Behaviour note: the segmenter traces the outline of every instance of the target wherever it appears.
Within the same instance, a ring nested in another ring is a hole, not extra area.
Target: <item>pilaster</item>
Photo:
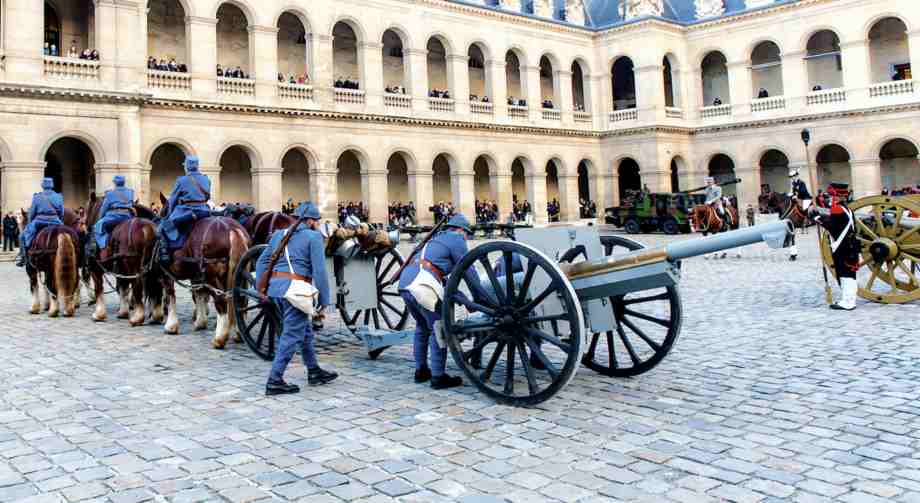
[[[610,196],[610,200],[611,206],[619,206],[621,202],[620,200],[619,179],[619,175],[614,174],[609,177]]]
[[[408,54],[408,61],[410,78],[408,84],[410,92],[413,98],[413,110],[427,110],[428,83],[427,60],[428,50],[408,49],[403,51]]]
[[[866,40],[855,40],[841,45],[841,52],[843,72],[843,87],[852,90],[861,90],[866,88],[869,84],[869,57],[868,44]]]
[[[369,214],[369,223],[381,223],[385,225],[388,223],[388,188],[387,169],[371,168],[373,169],[362,170],[361,174],[362,194],[363,203]]]
[[[523,79],[522,86],[528,106],[530,122],[535,122],[540,120],[542,116],[542,99],[541,86],[539,70],[539,66],[526,66],[522,68],[521,74]]]
[[[321,106],[326,107],[331,107],[334,100],[332,86],[334,82],[333,67],[333,37],[323,34],[314,34],[312,48],[313,53],[311,59],[313,66],[310,70],[314,91],[314,101]]]
[[[612,98],[611,79],[609,73],[593,74],[587,78],[590,86],[590,101],[586,110],[592,114],[594,127],[600,129],[606,129],[608,125],[608,110],[612,108],[611,102]]]
[[[250,40],[252,68],[252,74],[256,81],[256,97],[261,100],[273,100],[277,93],[277,77],[278,73],[277,54],[277,47],[278,27],[250,25],[248,29]]]
[[[100,163],[96,162],[93,167],[93,171],[95,176],[95,194],[102,196],[112,185],[112,181],[115,175],[125,174],[121,172],[120,165],[116,163]]]
[[[881,170],[881,159],[875,159],[851,160],[851,188],[854,194],[854,198],[858,198],[867,196],[880,194],[882,189]]]
[[[257,208],[261,211],[279,211],[281,208],[283,189],[282,185],[283,171],[279,165],[278,167],[264,167],[252,171],[251,175],[252,179],[253,199]]]
[[[488,90],[489,96],[493,106],[493,111],[494,119],[499,122],[506,122],[508,118],[507,111],[507,81],[505,68],[506,64],[504,60],[487,60],[484,64],[487,68],[487,72],[491,77],[491,85]]]
[[[216,94],[217,37],[216,30],[218,20],[215,18],[187,17],[186,22],[189,39],[189,47],[193,49],[189,53],[190,68],[192,77],[192,90],[194,97],[211,101]]]
[[[116,70],[116,63],[119,51],[118,9],[115,0],[96,0],[94,13],[95,19],[94,44],[100,55],[99,68],[101,81],[105,87],[116,88],[118,84]],[[62,39],[62,46],[66,45]],[[64,52],[63,46],[60,52]]]
[[[337,176],[336,161],[332,160],[327,167],[310,170],[310,179],[312,183],[310,198],[315,201],[321,214],[323,219],[338,222],[337,207],[338,202],[337,195]]]
[[[804,97],[807,91],[807,79],[805,61],[804,59],[805,51],[796,51],[782,54],[783,94],[786,100],[786,107],[790,110],[799,110],[803,108],[804,104]]]
[[[416,213],[417,220],[420,225],[428,225],[433,223],[433,215],[427,210],[433,203],[433,179],[431,169],[427,170],[410,170],[408,173],[408,187],[410,200],[414,201],[416,208]],[[422,165],[431,166],[430,162]]]
[[[210,179],[211,187],[211,201],[218,205],[222,201],[221,196],[221,179],[220,175],[221,171],[221,167],[219,166],[199,166],[199,171]]]
[[[36,0],[4,0],[5,9],[3,23],[6,28],[2,34],[4,38],[5,72],[8,80],[36,82],[43,77],[43,14],[43,2]]]
[[[497,197],[496,202],[498,206],[499,216],[499,220],[503,222],[513,210],[513,194],[512,175],[509,173],[502,173],[489,175],[495,180]]]
[[[634,67],[635,80],[637,87],[636,91],[637,111],[639,121],[657,123],[664,119],[665,115],[663,84],[663,67],[659,64]]]
[[[2,200],[2,212],[5,213],[22,209],[29,210],[32,194],[39,191],[46,164],[45,162],[26,162],[8,161],[0,164],[0,185]]]
[[[359,58],[359,64],[364,67],[359,72],[362,77],[361,88],[365,91],[366,101],[366,106],[371,109],[382,109],[383,105],[383,91],[384,87],[383,78],[382,44],[378,42],[363,42],[359,47],[361,54]]]
[[[525,174],[526,179],[527,199],[531,204],[534,214],[534,219],[536,223],[545,223],[548,221],[547,208],[546,183],[546,176],[544,172],[538,175],[532,174]]]
[[[461,169],[451,173],[451,180],[452,198],[456,209],[468,217],[471,221],[475,221],[475,194],[474,171]]]
[[[137,37],[137,33],[146,33],[146,19],[145,10],[146,2],[132,2],[124,0],[116,2],[115,10],[117,29],[115,53],[112,55],[114,63],[118,89],[127,89],[146,86],[146,37]]]
[[[743,215],[748,203],[756,208],[758,204],[758,197],[760,193],[761,178],[761,169],[759,165],[753,165],[755,166],[736,168],[735,170],[736,176],[742,180],[738,187],[737,195],[739,206],[739,215]]]
[[[750,106],[752,90],[752,83],[750,70],[748,61],[734,61],[727,64],[729,83],[729,90],[732,108],[732,117],[740,117],[750,115]]]
[[[152,200],[150,192],[151,186],[150,184],[151,180],[152,166],[148,165],[143,165],[139,171],[139,179],[136,188],[137,195],[141,204],[146,205],[151,204],[153,200]]]
[[[920,30],[916,30],[908,33],[908,41],[910,56],[912,79],[916,81],[920,80],[920,54]]]
[[[451,80],[451,95],[454,99],[455,103],[455,113],[460,117],[468,116],[470,112],[469,97],[470,93],[469,74],[468,66],[469,62],[469,57],[465,54],[452,54],[447,56],[447,61],[449,76]]]
[[[558,179],[560,211],[560,217],[562,221],[569,221],[578,220],[580,216],[580,208],[578,194],[578,176],[569,174],[558,174]]]
[[[559,95],[557,98],[556,106],[561,112],[561,122],[564,127],[572,127],[574,123],[573,110],[574,106],[573,97],[572,81],[573,79],[571,71],[560,70],[555,72],[555,79],[559,87]]]

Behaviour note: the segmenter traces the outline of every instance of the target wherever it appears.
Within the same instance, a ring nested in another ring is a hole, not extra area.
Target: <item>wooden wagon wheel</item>
[[[679,334],[682,320],[681,301],[677,286],[630,293],[607,298],[612,307],[615,320],[615,330],[591,334],[582,363],[587,367],[603,375],[614,377],[627,377],[641,374],[651,369],[661,362],[673,346]],[[622,254],[644,248],[641,243],[619,236],[601,236],[606,256]]]
[[[545,401],[563,388],[575,376],[583,347],[584,320],[579,301],[571,285],[556,263],[536,249],[521,243],[504,241],[483,244],[467,253],[451,274],[445,288],[442,312],[443,330],[454,361],[480,390],[500,403],[518,406],[534,405]],[[461,285],[466,283],[463,273],[472,267],[482,271],[483,285],[493,293],[490,299],[479,299],[477,304],[461,293]],[[513,275],[497,276],[493,267],[497,260],[501,260],[505,271],[512,271],[513,256],[518,254],[524,271]],[[475,363],[481,356],[485,363],[480,370]],[[475,313],[464,319],[466,312]]]
[[[235,270],[232,294],[233,311],[238,332],[249,347],[263,360],[273,360],[277,341],[281,334],[282,326],[281,316],[276,306],[269,301],[261,299],[256,290],[255,265],[260,255],[267,245],[258,245],[248,250],[242,257]]]
[[[855,216],[856,236],[861,245],[859,270],[857,276],[860,297],[869,301],[890,304],[898,304],[920,300],[920,218],[914,217],[920,214],[920,200],[910,197],[871,196],[859,199],[849,205]],[[822,258],[825,264],[835,276],[829,238],[825,233],[821,243]]]
[[[393,248],[375,258],[377,298],[378,302],[376,308],[359,310],[348,312],[344,307],[344,303],[340,301],[339,306],[342,319],[351,331],[355,331],[359,324],[377,329],[402,330],[406,323],[409,315],[408,310],[398,292],[398,280],[395,275],[404,261],[400,253]]]

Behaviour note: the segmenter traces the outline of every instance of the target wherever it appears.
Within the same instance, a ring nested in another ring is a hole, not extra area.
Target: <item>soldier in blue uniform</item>
[[[302,203],[295,211],[294,216],[306,219],[294,230],[288,229],[275,232],[257,262],[257,278],[269,273],[267,295],[279,308],[283,317],[283,328],[266,386],[266,396],[299,392],[299,387],[283,380],[284,373],[298,346],[302,344],[302,352],[310,386],[327,384],[338,377],[337,373],[324,370],[319,367],[315,354],[314,339],[309,316],[290,303],[284,296],[293,278],[308,281],[317,289],[320,307],[333,305],[325,266],[324,239],[318,228],[321,215],[313,203]],[[282,240],[286,232],[294,232],[287,245],[288,258],[284,256],[268,271],[272,255]],[[293,271],[288,264],[289,258]]]
[[[431,387],[435,389],[446,389],[462,385],[462,379],[458,376],[450,376],[445,373],[447,349],[439,347],[436,337],[432,337],[436,321],[440,320],[440,301],[433,312],[423,307],[407,289],[422,269],[427,270],[443,284],[450,273],[468,251],[467,238],[473,234],[469,222],[463,214],[456,214],[447,222],[445,230],[434,236],[403,271],[399,281],[399,290],[416,324],[414,343],[414,352],[416,368],[414,382],[421,383],[431,380]],[[471,267],[464,272],[465,279],[471,290],[474,298],[487,298],[475,268]],[[430,367],[428,360],[430,354]]]
[[[111,233],[119,224],[132,218],[134,213],[134,191],[125,186],[125,177],[117,174],[113,179],[114,188],[106,192],[99,210],[99,216],[93,228],[95,239],[90,241],[90,255],[94,255],[99,250],[105,249],[108,240]],[[98,248],[91,248],[94,243]]]
[[[28,215],[29,222],[21,234],[21,246],[16,265],[20,267],[24,266],[28,249],[36,235],[45,227],[53,225],[63,225],[64,203],[62,195],[54,191],[54,183],[52,178],[44,178],[41,185],[42,191],[33,195],[31,206]]]
[[[198,171],[199,159],[195,156],[187,156],[184,164],[186,175],[178,178],[169,198],[167,218],[162,221],[159,228],[159,259],[162,264],[169,264],[171,257],[171,251],[182,246],[188,233],[196,221],[210,216],[211,212],[207,203],[210,199],[211,184],[209,178]]]

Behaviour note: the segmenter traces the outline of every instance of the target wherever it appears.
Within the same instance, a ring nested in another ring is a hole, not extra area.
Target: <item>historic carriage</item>
[[[472,383],[498,402],[514,405],[532,405],[547,400],[566,386],[581,364],[606,376],[634,376],[652,369],[667,355],[679,335],[682,316],[678,284],[682,259],[766,241],[771,247],[784,247],[793,228],[785,220],[651,249],[621,236],[600,236],[595,226],[561,226],[518,230],[515,241],[494,241],[475,246],[447,279],[442,301],[443,337],[455,361]],[[370,358],[375,359],[386,347],[412,341],[413,329],[404,329],[409,315],[397,292],[398,273],[404,260],[391,240],[390,246],[369,250],[348,239],[334,247],[326,263],[344,323],[365,343]],[[254,264],[264,247],[256,246],[244,256],[236,270],[233,296],[239,331],[254,352],[264,359],[271,359],[281,327],[280,315],[272,304],[261,299],[255,289]],[[475,267],[489,297],[472,300],[462,272]]]

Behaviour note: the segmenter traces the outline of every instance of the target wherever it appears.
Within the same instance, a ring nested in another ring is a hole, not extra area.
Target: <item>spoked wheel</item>
[[[857,274],[860,297],[870,301],[891,304],[898,304],[920,300],[920,217],[920,199],[913,196],[892,197],[886,196],[872,196],[859,199],[849,205],[853,212],[856,237],[861,247],[859,267]],[[826,266],[835,275],[828,233],[824,233],[821,242],[822,257]]]
[[[378,302],[375,308],[349,312],[341,307],[341,316],[347,327],[352,331],[356,330],[359,324],[377,329],[400,330],[404,328],[409,315],[408,310],[398,291],[398,279],[395,275],[405,261],[396,249],[392,249],[377,257],[375,266],[377,295]]]
[[[263,360],[273,360],[277,339],[280,335],[282,330],[281,316],[275,305],[266,300],[262,300],[256,290],[255,265],[266,245],[258,245],[247,251],[241,259],[234,273],[234,281],[232,293],[233,301],[233,308],[237,329],[240,335],[250,348]]]
[[[445,288],[442,313],[444,333],[454,361],[480,390],[500,403],[518,406],[526,406],[541,403],[560,391],[575,375],[583,346],[584,321],[579,301],[569,282],[556,263],[536,249],[521,243],[504,241],[488,243],[477,247],[466,254],[450,276]],[[461,295],[460,291],[470,292],[463,273],[471,268],[482,273],[482,285],[490,292],[489,298],[472,300],[470,295]],[[514,255],[519,257],[523,271],[512,275],[496,275],[494,265],[500,260],[505,271],[513,271]]]
[[[614,377],[627,377],[641,374],[656,366],[668,353],[679,335],[682,318],[680,297],[676,287],[666,287],[609,297],[615,320],[615,330],[595,333],[590,336],[587,349],[582,361],[585,366],[603,375]],[[622,254],[641,249],[645,246],[630,239],[617,236],[601,236],[606,255]]]

